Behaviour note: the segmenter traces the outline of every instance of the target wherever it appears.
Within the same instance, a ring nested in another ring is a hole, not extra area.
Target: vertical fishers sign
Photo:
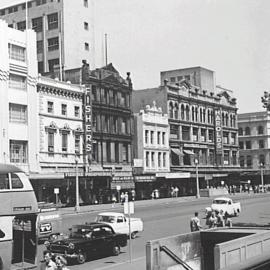
[[[84,99],[84,145],[85,161],[91,162],[92,144],[92,114],[91,95],[91,88],[87,87],[85,92]]]
[[[216,150],[216,154],[222,154],[222,147],[223,149],[222,142],[222,120],[221,111],[220,109],[216,109],[215,112],[215,140]]]

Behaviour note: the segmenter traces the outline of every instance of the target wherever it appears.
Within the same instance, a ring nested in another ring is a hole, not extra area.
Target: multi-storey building
[[[22,0],[17,2],[18,4],[10,6],[0,6],[0,18],[7,21],[10,27],[20,30],[26,29],[26,27],[34,29],[37,34],[36,48],[37,52],[38,68],[39,73],[52,71],[55,65],[64,69],[68,69],[75,68],[81,65],[81,61],[85,59],[89,61],[92,57],[93,48],[92,14],[91,0],[73,1],[75,0]],[[28,20],[26,23],[26,12],[28,15]],[[26,8],[26,1],[27,3],[27,11]]]
[[[162,113],[162,108],[157,108],[155,102],[153,102],[153,106],[147,105],[146,108],[138,113],[134,114],[134,167],[136,190],[138,198],[149,198],[155,187],[154,182],[155,184],[156,175],[167,174],[170,170],[170,165],[169,156],[170,152],[169,147],[169,130],[168,115]]]
[[[199,67],[187,69],[177,70],[162,72],[160,77],[165,80],[160,87],[156,88],[134,91],[133,98],[133,107],[135,112],[143,108],[147,103],[152,102],[154,98],[158,105],[162,107],[163,111],[168,113],[170,127],[171,171],[181,171],[190,172],[193,179],[195,176],[195,167],[198,166],[200,182],[202,188],[207,182],[211,185],[215,185],[224,181],[232,180],[233,176],[227,177],[233,172],[238,170],[238,147],[236,115],[237,117],[236,99],[232,97],[232,91],[220,87],[215,85],[214,76],[214,72]],[[194,193],[195,182],[188,179],[182,179],[181,184],[186,188],[181,192],[186,193]],[[172,78],[180,78],[174,82]],[[168,83],[168,78],[174,83]],[[210,89],[205,89],[208,85]]]
[[[36,37],[34,31],[30,30],[23,32],[9,28],[6,22],[0,20],[0,47],[1,57],[0,66],[0,115],[1,119],[0,124],[0,162],[9,163],[13,163],[20,167],[28,173],[33,173],[38,172],[38,147],[39,143],[37,129],[38,131],[38,110],[36,86],[37,70],[37,65],[35,49]]]
[[[239,149],[239,158],[240,166],[242,170],[242,179],[247,181],[250,180],[253,184],[257,184],[261,183],[261,177],[263,172],[264,176],[264,183],[269,183],[270,155],[270,135],[269,131],[270,123],[270,114],[268,110],[263,112],[257,112],[243,113],[238,115],[238,121]]]

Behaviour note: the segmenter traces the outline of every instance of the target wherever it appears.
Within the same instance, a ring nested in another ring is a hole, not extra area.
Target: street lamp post
[[[78,168],[78,163],[79,159],[76,155],[75,158],[75,164],[76,168],[75,166],[76,183],[76,197],[75,210],[77,213],[80,209],[79,200],[79,183]]]
[[[261,178],[262,192],[264,192],[264,183],[263,170],[263,163],[260,164]]]
[[[195,159],[194,161],[196,169],[196,198],[200,198],[199,182],[198,169],[198,159]]]

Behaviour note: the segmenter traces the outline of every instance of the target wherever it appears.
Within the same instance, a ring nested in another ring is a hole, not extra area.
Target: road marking
[[[118,263],[109,265],[107,266],[102,267],[98,268],[95,268],[95,270],[102,270],[109,269],[113,267],[115,267],[129,263],[130,263],[129,260],[127,261]],[[143,257],[139,257],[135,259],[133,259],[131,263],[137,261],[147,258],[144,256]]]

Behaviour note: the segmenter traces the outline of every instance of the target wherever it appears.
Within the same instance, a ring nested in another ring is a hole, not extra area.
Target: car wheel
[[[131,239],[135,239],[136,237],[137,232],[132,232],[131,235]]]
[[[112,246],[112,253],[114,256],[118,256],[120,253],[120,246],[119,246],[115,244]]]
[[[81,264],[85,263],[86,259],[86,254],[82,252],[79,252],[77,255],[77,261],[80,265]]]

